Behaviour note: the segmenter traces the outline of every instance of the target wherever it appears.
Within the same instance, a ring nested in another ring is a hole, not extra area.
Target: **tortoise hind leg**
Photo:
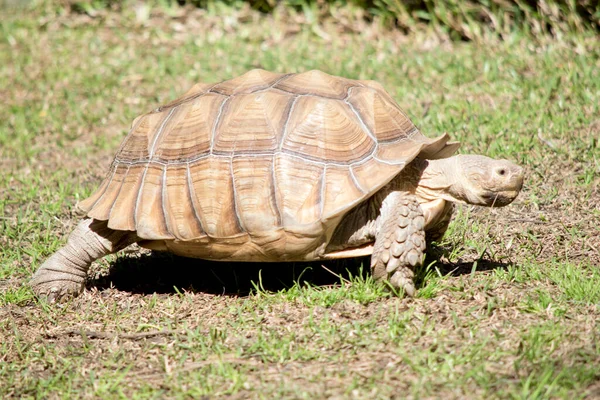
[[[70,235],[65,246],[60,249],[44,262],[34,275],[30,283],[35,293],[43,296],[47,296],[50,301],[54,301],[64,296],[75,296],[82,293],[90,264],[97,259],[125,248],[137,239],[133,232],[111,230],[107,226],[107,221],[100,221],[87,218],[82,221]]]
[[[392,192],[385,199],[381,208],[381,222],[377,231],[371,261],[372,273],[375,279],[387,279],[394,288],[403,289],[405,294],[412,297],[415,293],[414,279],[414,269],[421,264],[426,245],[424,227],[425,221],[422,210],[415,196],[406,192]]]

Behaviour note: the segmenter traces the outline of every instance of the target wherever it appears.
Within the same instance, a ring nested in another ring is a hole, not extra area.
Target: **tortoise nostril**
[[[504,176],[506,174],[506,170],[503,168],[502,168],[498,170],[497,173],[502,176]]]

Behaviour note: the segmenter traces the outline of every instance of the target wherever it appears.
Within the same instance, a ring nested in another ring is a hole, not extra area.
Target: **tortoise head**
[[[521,167],[507,160],[497,160],[478,155],[459,155],[445,159],[428,161],[428,165],[423,174],[418,188],[424,187],[423,191],[427,193],[429,198],[434,197],[440,197],[450,201],[492,207],[501,207],[510,204],[518,195],[523,185],[524,173]]]
[[[450,192],[458,199],[470,204],[494,207],[501,207],[510,204],[518,195],[522,188],[524,175],[521,167],[507,160],[497,160],[477,155],[460,155],[456,157],[458,178],[457,183],[450,188]]]

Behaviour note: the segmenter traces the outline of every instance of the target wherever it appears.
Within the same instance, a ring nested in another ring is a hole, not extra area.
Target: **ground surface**
[[[432,35],[404,37],[338,14],[336,23],[312,24],[305,17],[262,16],[249,12],[132,9],[120,14],[103,11],[80,15],[55,13],[56,8],[42,7],[35,12],[3,16],[0,25],[0,253],[0,397],[142,397],[171,398],[222,395],[259,398],[600,398],[600,50],[597,36],[531,40],[516,34],[499,41],[453,43]],[[360,260],[324,265],[226,265],[130,251],[95,262],[86,293],[68,304],[50,305],[36,299],[25,283],[42,261],[62,244],[77,221],[72,205],[89,194],[100,181],[132,118],[182,94],[195,82],[226,80],[256,66],[283,73],[318,68],[333,74],[380,81],[429,137],[446,132],[464,143],[461,151],[511,159],[526,167],[525,189],[513,205],[502,209],[461,208],[448,233],[420,275],[418,298],[398,299],[368,279]]]

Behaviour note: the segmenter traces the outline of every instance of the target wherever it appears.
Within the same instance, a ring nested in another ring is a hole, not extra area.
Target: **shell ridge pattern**
[[[156,145],[159,139],[162,135],[164,130],[164,128],[168,122],[171,118],[174,112],[179,106],[178,106],[171,108],[171,109],[168,114],[164,119],[161,124],[153,139],[153,141],[149,150],[149,158],[152,159],[154,155]]]
[[[292,103],[286,116],[285,123],[284,121],[283,131],[278,148],[278,152],[274,152],[277,153],[282,151],[282,149],[283,145],[287,136],[288,130],[288,124],[289,122],[295,106],[298,100],[302,95],[295,95],[291,101]]]
[[[137,212],[142,195],[148,169],[149,163],[144,163],[146,164],[144,170],[142,174],[140,187],[139,187],[137,196],[133,211],[134,226],[135,226],[137,230],[137,226],[138,228]]]
[[[418,128],[413,125],[413,129],[410,131],[408,136],[404,136],[394,139],[390,141],[375,141],[377,148],[379,147],[379,143],[398,143],[404,140],[409,139],[413,136],[418,132]],[[372,154],[373,155],[373,159],[384,164],[397,166],[406,165],[405,161],[395,162],[379,159],[375,150]],[[348,102],[347,103],[355,114],[356,114],[364,128],[365,128],[371,137],[374,137],[372,132],[370,130],[364,123],[362,119],[357,111],[353,106],[353,105]],[[399,110],[405,118],[407,116],[399,109]],[[421,150],[423,146],[420,146],[419,152]]]
[[[220,91],[217,89],[211,88],[209,91],[209,93],[212,93],[228,97],[230,97],[230,95],[224,92]]]
[[[271,85],[271,87],[260,91],[272,89],[285,92],[294,95],[292,103],[286,116],[281,139],[280,138],[279,149],[272,152],[264,152],[256,153],[251,151],[239,152],[235,155],[254,156],[275,155],[283,153],[287,154],[320,164],[322,164],[322,159],[315,157],[311,157],[305,154],[296,154],[291,150],[282,148],[289,129],[288,124],[297,102],[300,97],[309,97],[329,98],[331,97],[318,94],[296,94],[292,92],[278,88],[273,88],[276,84],[296,74],[285,75]],[[219,111],[212,128],[211,133],[211,137],[210,152],[191,158],[180,160],[143,159],[131,161],[115,157],[115,161],[127,165],[131,165],[149,163],[155,163],[160,165],[169,164],[178,165],[186,163],[193,163],[210,156],[230,156],[230,154],[220,151],[214,149],[214,143],[216,132],[221,121],[227,104],[233,95],[223,95],[227,97],[224,99],[219,107]],[[360,124],[362,129],[369,137],[373,142],[375,146],[371,151],[363,160],[359,160],[346,162],[337,162],[327,161],[327,164],[338,165],[347,165],[357,163],[361,163],[370,156],[374,155],[378,148],[378,143],[373,134],[365,124],[362,118],[355,108],[347,100],[352,93],[352,89],[365,86],[360,86],[352,86],[348,88],[346,96],[342,101],[350,108]],[[155,137],[151,149],[151,157],[154,155],[155,147],[164,128],[175,108],[174,106],[169,114],[161,124],[160,131]],[[208,93],[217,93],[217,91],[211,89],[201,94],[196,96],[196,98],[202,97]],[[405,140],[406,138],[395,139],[389,143],[399,140]],[[330,98],[335,100],[340,100],[332,97]]]
[[[199,225],[203,232],[207,232],[200,218],[194,202],[195,197],[196,199],[195,190],[193,184],[191,180],[190,167],[188,162],[186,165],[186,177],[188,188],[188,193],[193,211],[193,213],[198,222]]]
[[[368,161],[370,157],[375,157],[372,155],[368,155],[363,159],[349,162],[331,161],[322,161],[322,159],[314,157],[310,157],[304,154],[299,154],[290,150],[281,150],[283,151],[263,152],[254,152],[250,151],[244,152],[237,152],[236,156],[256,158],[268,156],[284,155],[288,155],[316,165],[330,165],[337,166],[360,165]],[[133,161],[117,160],[119,164],[130,166],[142,164],[173,165],[193,164],[196,162],[210,157],[223,158],[231,158],[231,154],[223,152],[215,152],[212,154],[203,154],[197,157],[185,160],[166,161],[156,160],[141,160]]]
[[[172,102],[165,105],[157,108],[152,111],[154,113],[160,112],[170,108],[174,108],[190,102],[204,96],[208,93],[212,91],[212,89],[219,83],[213,83],[209,88],[205,90],[185,98],[181,99],[177,99]]]
[[[340,99],[339,97],[324,95],[325,94],[309,93],[305,93],[299,94],[295,92],[285,89],[278,87],[277,88],[273,87],[272,88],[273,89],[279,91],[296,96],[308,96],[321,98],[333,100],[338,100],[343,101],[347,100],[348,96],[344,96],[346,97]],[[348,90],[356,88],[365,87],[363,86],[358,85],[354,86],[349,86]],[[272,89],[268,88],[264,90]]]
[[[379,162],[385,164],[389,165],[398,166],[405,165],[405,162],[403,161],[395,162],[381,159],[374,155],[373,158],[374,159]]]
[[[271,177],[271,194],[274,203],[277,220],[277,224],[278,228],[281,228],[283,219],[282,213],[278,199],[278,185],[275,172],[275,153],[271,158],[271,167],[270,171]]]
[[[92,205],[88,210],[92,210],[104,197],[108,188],[112,182],[116,173],[117,168],[117,164],[118,163],[114,162],[112,168],[112,172],[110,175],[110,179],[106,185],[102,194],[98,198]]]
[[[415,125],[414,127],[407,135],[407,136],[410,140],[414,140],[412,138],[418,133],[420,132],[418,128]]]
[[[238,199],[238,194],[236,186],[236,181],[234,172],[233,167],[233,159],[236,153],[236,148],[237,142],[234,143],[234,148],[229,158],[229,172],[231,176],[231,184],[233,196],[233,210],[238,226],[242,232],[247,232],[243,224],[240,216],[238,204],[237,205]]]
[[[347,97],[343,100],[345,104],[347,104],[357,118],[363,130],[370,138],[375,144],[375,146],[370,155],[375,154],[379,146],[379,142],[373,133],[364,122],[362,118],[358,112],[354,107],[348,100],[350,93],[355,87],[348,88],[348,93]]]
[[[161,186],[161,208],[167,232],[175,236],[175,232],[170,225],[169,217],[168,219],[167,217],[168,214],[166,209],[167,201],[167,195],[166,191],[167,187],[166,183],[167,179],[167,165],[163,165],[163,170]]]
[[[126,179],[131,167],[132,166],[127,166],[127,169],[123,177],[123,179],[120,186],[119,185],[119,190],[117,193],[108,213],[109,219],[120,195]]]
[[[352,165],[350,165],[348,169],[352,180],[354,185],[364,194],[368,193],[364,190],[358,181],[355,175],[353,168],[352,168],[354,164]]]
[[[268,89],[271,88],[272,88],[281,82],[286,80],[290,78],[296,74],[290,73],[286,74],[285,74],[281,77],[272,83]]]
[[[323,209],[325,201],[324,194],[325,194],[324,190],[326,185],[326,177],[327,163],[320,173],[319,180],[320,178],[319,184],[318,197],[316,201],[319,206],[319,210],[318,219],[322,227],[326,227],[322,219]]]
[[[213,155],[213,149],[216,131],[219,125],[223,112],[223,110],[226,104],[227,104],[231,97],[227,96],[228,97],[224,100],[223,100],[219,108],[219,110],[212,129],[211,132],[210,145],[209,154]]]
[[[326,178],[327,170],[327,165],[328,167],[327,163],[323,169],[321,176],[320,190],[319,197],[319,219],[321,220],[323,219],[323,215],[325,203]]]
[[[317,79],[321,78],[321,79],[325,76],[342,83],[350,87],[365,87],[362,83],[356,80],[352,80],[333,76],[318,70],[313,70],[300,73],[290,74],[289,76],[285,76],[286,79],[282,79],[283,83],[287,80],[291,79],[300,75],[308,75],[314,78],[315,72],[317,75]],[[277,84],[278,82],[271,87],[274,89],[279,90],[283,92],[295,95],[301,94],[306,95],[323,98],[330,99],[341,100],[345,99],[338,96],[332,95],[328,95],[324,93],[318,93],[312,92],[308,90],[304,90],[303,89],[304,93],[299,93],[296,91],[287,89],[278,85]],[[276,85],[279,87],[275,87]]]
[[[283,150],[282,152],[278,152],[277,154],[288,155],[292,157],[297,158],[305,162],[316,165],[320,166],[324,166],[328,165],[345,167],[345,166],[358,164],[362,163],[363,159],[355,162],[349,162],[327,161],[323,161],[319,158],[311,157],[305,154],[299,154],[293,151],[289,150]],[[365,159],[369,159],[366,156]]]
[[[286,131],[280,143],[280,147],[279,151],[283,154],[288,154],[306,160],[314,161],[320,165],[328,164],[333,165],[349,165],[371,156],[378,150],[377,142],[373,135],[366,129],[364,124],[360,118],[355,113],[348,110],[349,104],[338,98],[330,98],[318,95],[308,94],[297,96],[306,98],[307,104],[312,105],[311,100],[317,99],[316,107],[308,112],[299,111],[297,106],[294,110],[297,114],[291,117],[287,125],[293,118],[295,123],[293,131],[286,127]],[[335,138],[326,136],[328,135],[319,126],[315,126],[311,119],[315,115],[322,119],[325,115],[318,108],[335,109],[340,115],[344,115],[345,123],[350,124],[350,128],[364,135],[364,143],[371,148],[360,155],[361,159],[350,159],[350,155],[336,160],[326,157],[321,153],[331,145],[335,146],[334,142],[330,142]],[[314,149],[320,151],[316,154],[303,148],[304,141],[297,139],[302,139],[301,132],[299,137],[297,131],[300,126],[301,131],[309,127],[311,136],[309,140],[315,140]],[[294,138],[291,137],[293,132]]]
[[[270,132],[276,132],[277,130],[274,125],[274,121],[268,116],[267,109],[262,107],[261,112],[262,110],[262,115],[265,121],[268,125]],[[289,116],[291,112],[291,106],[287,106],[287,110],[288,108],[286,118],[289,118]],[[234,148],[234,154],[236,151],[235,146]],[[252,93],[255,94],[257,93]]]
[[[121,153],[128,141],[127,140],[137,129],[142,122],[142,121],[146,116],[147,114],[142,116],[135,119],[133,124],[127,135],[121,144],[116,153],[117,155]],[[118,158],[116,156],[113,164],[117,162]]]
[[[269,88],[274,88],[274,86],[275,86],[281,82],[286,80],[293,76],[295,74],[291,73],[287,73],[289,74],[285,74],[281,77],[272,83]]]
[[[419,142],[412,139],[416,134],[420,132],[420,130],[415,126],[413,126],[409,132],[407,132],[405,137],[400,137],[392,139],[382,140],[379,141],[379,143],[384,144],[395,144],[405,140],[410,140],[414,142]]]
[[[255,90],[250,92],[250,94],[253,94],[265,92],[271,90],[280,90],[278,89],[273,87],[276,85],[287,78],[288,78],[295,74],[284,74],[283,76],[279,78],[267,87],[261,88]],[[290,92],[285,92],[288,93]]]

